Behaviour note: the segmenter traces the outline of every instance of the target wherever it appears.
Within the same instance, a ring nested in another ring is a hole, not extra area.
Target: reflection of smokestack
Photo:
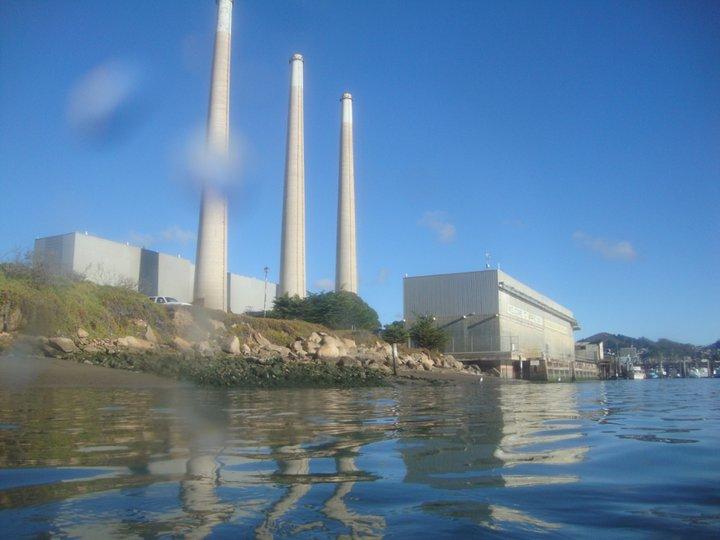
[[[355,199],[353,137],[352,96],[348,93],[344,93],[341,98],[342,110],[340,145],[339,192],[338,206],[336,270],[336,290],[358,293],[357,277]]]
[[[303,92],[303,57],[299,54],[294,54],[291,59],[291,80],[286,151],[286,161],[281,245],[280,295],[306,297],[305,257],[305,208]]]
[[[227,303],[227,202],[219,187],[206,183],[203,187],[197,247],[194,292],[194,301],[209,308],[225,310]],[[229,104],[232,4],[233,0],[218,0],[218,13],[207,128],[207,146],[212,159],[223,160],[227,158],[229,132]]]

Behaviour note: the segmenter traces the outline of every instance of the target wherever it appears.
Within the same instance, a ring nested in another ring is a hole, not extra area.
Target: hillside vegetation
[[[20,331],[33,335],[74,335],[81,326],[95,337],[107,337],[121,335],[131,335],[137,331],[134,321],[143,320],[161,334],[170,334],[171,323],[167,310],[149,301],[147,297],[137,292],[124,288],[98,285],[85,281],[63,277],[49,276],[42,272],[22,264],[6,263],[0,266],[0,321],[7,331]]]

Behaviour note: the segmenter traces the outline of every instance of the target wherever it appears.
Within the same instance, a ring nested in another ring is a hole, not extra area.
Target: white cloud
[[[582,231],[576,231],[572,236],[575,243],[579,246],[597,253],[607,259],[630,261],[636,259],[637,254],[632,244],[628,241],[611,241],[597,237],[593,237]]]
[[[130,241],[135,244],[145,247],[149,247],[161,242],[185,245],[195,240],[196,236],[195,232],[189,230],[185,230],[176,225],[173,225],[156,234],[146,233],[131,233],[130,237]]]
[[[442,211],[426,211],[423,215],[418,224],[429,229],[435,233],[439,241],[443,243],[448,243],[454,241],[456,234],[456,229],[454,225],[448,221],[446,213]]]
[[[330,290],[334,290],[335,285],[333,280],[328,278],[322,278],[315,281],[314,284],[315,289],[326,291]]]

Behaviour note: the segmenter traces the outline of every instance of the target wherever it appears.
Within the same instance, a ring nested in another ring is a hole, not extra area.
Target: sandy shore
[[[135,372],[78,363],[74,361],[57,359],[31,355],[2,355],[0,359],[0,391],[17,390],[27,386],[53,388],[69,387],[104,388],[167,388],[190,384],[183,382],[146,373]]]

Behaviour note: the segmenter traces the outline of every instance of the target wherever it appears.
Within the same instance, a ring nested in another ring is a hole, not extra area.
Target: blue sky
[[[230,267],[233,272],[260,277],[266,264],[277,279],[290,56],[294,51],[305,55],[305,112],[308,284],[317,291],[334,278],[340,94],[348,90],[354,95],[360,293],[388,322],[402,315],[402,276],[481,269],[488,251],[493,264],[574,310],[584,329],[577,336],[603,331],[707,343],[720,338],[720,6],[717,2],[537,2],[235,1],[231,125],[239,151],[240,179],[230,195]],[[80,230],[193,258],[199,199],[197,189],[186,180],[187,147],[201,134],[206,114],[215,12],[213,0],[124,0],[120,2],[3,0],[0,13],[0,254],[31,246],[34,237]],[[101,78],[107,101],[87,106],[109,120],[98,132],[85,106]]]

